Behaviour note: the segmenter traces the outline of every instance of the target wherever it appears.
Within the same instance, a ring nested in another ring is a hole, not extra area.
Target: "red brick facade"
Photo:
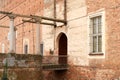
[[[119,29],[120,31],[119,24],[120,21],[119,20],[120,15],[118,14],[120,9],[119,4],[119,0],[113,1],[115,0],[108,1],[110,0],[98,0],[100,1],[87,0],[87,6],[88,4],[87,13],[94,12],[97,10],[102,9],[100,8],[104,8],[105,10],[105,17],[106,15],[105,23],[106,27],[105,25],[105,38],[106,36],[105,44],[106,48],[105,46],[105,60],[102,61],[106,63],[103,65],[107,65],[106,64],[110,66],[106,66],[112,68],[114,67],[112,66],[117,67],[118,67],[120,63],[119,63],[118,59],[119,61],[119,43],[120,39],[119,36],[120,34]]]
[[[5,11],[12,12],[17,14],[32,15],[39,14],[37,15],[42,15],[43,13],[42,8],[43,10],[43,1],[39,0],[36,1],[32,0],[20,0],[22,1],[15,0],[13,1],[7,0],[3,1],[1,1],[1,4],[4,6],[0,8],[2,9],[0,10]],[[29,40],[30,44],[29,47],[30,45],[29,53],[35,53],[35,46],[36,28],[35,29],[36,25],[35,24],[27,23],[23,24],[22,24],[18,26],[16,26],[17,31],[16,46],[16,52],[19,53],[23,53],[23,46],[24,38]],[[9,42],[7,38],[8,36],[9,29],[1,28],[1,33],[0,31],[1,37],[0,42],[5,44],[5,52],[8,52],[9,48]],[[5,19],[1,20],[1,23],[4,25],[9,26],[9,19],[7,16]],[[20,24],[22,22],[22,18],[18,18],[18,17],[14,19],[14,25]],[[1,47],[0,49],[1,51]]]

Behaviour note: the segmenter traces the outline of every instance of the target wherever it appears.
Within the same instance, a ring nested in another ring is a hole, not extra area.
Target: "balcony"
[[[68,69],[67,58],[69,57],[65,56],[59,55],[61,56],[44,56],[42,60],[43,71],[44,70],[67,70]]]

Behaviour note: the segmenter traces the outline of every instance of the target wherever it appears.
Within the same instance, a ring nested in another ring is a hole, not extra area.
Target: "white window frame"
[[[89,31],[88,29],[89,33],[89,54],[97,55],[102,54],[104,54],[100,57],[104,58],[105,58],[105,9],[101,9],[99,10],[98,10],[94,12],[89,13],[88,16],[88,27]],[[101,16],[101,24],[102,28],[101,26],[102,31],[101,36],[102,34],[102,52],[98,53],[100,52],[97,53],[96,51],[95,53],[91,52],[91,47],[90,42],[91,44],[90,35],[90,28],[91,30],[90,26],[90,22],[91,18],[98,17],[96,16]],[[89,57],[93,57],[95,56],[91,56]],[[96,55],[95,58],[97,57]],[[97,56],[99,57],[101,56]]]

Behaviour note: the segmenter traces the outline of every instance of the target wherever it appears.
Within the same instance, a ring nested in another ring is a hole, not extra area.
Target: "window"
[[[28,45],[25,45],[24,48],[24,53],[27,54],[28,52]]]
[[[90,47],[91,53],[101,53],[102,51],[102,16],[100,15],[101,16],[97,16],[90,18]]]
[[[28,54],[29,52],[29,39],[25,39],[27,38],[23,39],[23,52],[24,54]]]
[[[43,52],[44,46],[42,42],[40,45],[40,52],[42,56],[43,54]]]
[[[88,13],[88,24],[89,38],[89,58],[105,58],[105,51],[106,47],[105,49],[106,45],[105,47],[106,38],[105,36],[106,32],[105,31],[106,27],[105,29],[106,24],[105,19],[106,21],[105,16],[106,18],[105,13],[105,9],[103,8],[100,9],[93,12]]]

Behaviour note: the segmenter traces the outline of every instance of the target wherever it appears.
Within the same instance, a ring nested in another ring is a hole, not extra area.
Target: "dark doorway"
[[[61,35],[59,39],[59,64],[67,64],[67,38],[65,34],[63,33],[61,33]]]

